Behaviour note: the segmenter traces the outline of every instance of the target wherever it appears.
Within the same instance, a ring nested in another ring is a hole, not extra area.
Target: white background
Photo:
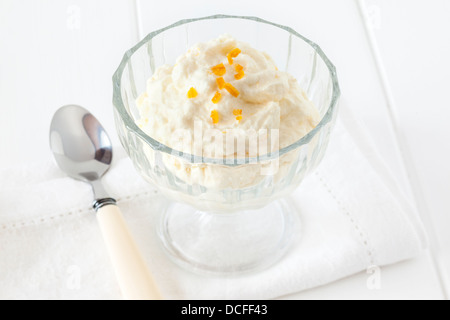
[[[48,128],[53,113],[60,106],[71,103],[83,105],[101,119],[108,131],[113,132],[111,77],[124,52],[150,31],[183,19],[220,13],[256,16],[289,26],[319,44],[337,67],[343,94],[342,101],[362,119],[372,138],[404,189],[418,208],[430,237],[430,249],[417,259],[382,269],[382,290],[367,290],[367,274],[361,274],[330,285],[286,297],[293,299],[340,298],[413,299],[444,299],[449,297],[450,281],[450,157],[450,79],[450,0],[286,0],[268,1],[158,0],[0,0],[0,169],[48,160]],[[117,143],[116,135],[110,134]]]

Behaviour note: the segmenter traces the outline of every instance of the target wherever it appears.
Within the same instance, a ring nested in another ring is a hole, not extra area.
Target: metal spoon
[[[98,221],[124,298],[129,299],[162,299],[140,253],[126,225],[119,208],[116,205],[116,201],[108,195],[103,187],[100,179],[109,170],[113,156],[111,142],[106,132],[97,119],[84,108],[74,105],[61,107],[54,115],[50,129],[50,145],[58,166],[71,177],[91,184],[95,199],[93,206],[97,214]]]

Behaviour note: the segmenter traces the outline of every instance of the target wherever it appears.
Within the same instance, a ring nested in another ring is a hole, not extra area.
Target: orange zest
[[[236,116],[236,120],[239,121],[243,120],[242,119],[242,109],[234,109],[233,111],[233,115]]]
[[[242,51],[238,48],[233,49],[227,56],[228,62],[231,66],[233,63],[233,58],[236,58],[241,52]]]
[[[210,116],[212,120],[213,124],[217,124],[219,121],[219,112],[216,110],[212,110],[211,112],[211,116]]]
[[[224,81],[223,77],[218,77],[216,80],[216,82],[218,86],[219,89],[223,89],[225,85],[225,79]]]
[[[235,97],[238,97],[240,93],[238,90],[229,83],[225,83],[224,87],[229,93]]]
[[[243,78],[245,74],[243,71],[240,72],[234,75],[234,78],[237,80],[239,80]]]
[[[216,75],[218,76],[222,76],[226,73],[226,69],[223,63],[221,63],[211,68],[212,72]]]
[[[191,87],[188,92],[187,95],[187,96],[189,99],[197,97],[198,93],[195,88]]]
[[[237,81],[238,80],[243,78],[245,74],[243,69],[244,69],[242,65],[238,64],[235,67],[235,71],[238,73],[234,75],[234,77]]]
[[[215,104],[216,104],[220,101],[221,97],[221,93],[217,91],[213,97],[211,101]]]

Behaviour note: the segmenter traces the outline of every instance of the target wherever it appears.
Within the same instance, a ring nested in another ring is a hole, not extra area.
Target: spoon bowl
[[[111,141],[107,133],[98,120],[88,111],[80,106],[72,105],[61,107],[54,115],[50,128],[50,145],[56,161],[60,168],[73,178],[81,181],[92,182],[98,180],[109,170],[112,160],[113,154]]]

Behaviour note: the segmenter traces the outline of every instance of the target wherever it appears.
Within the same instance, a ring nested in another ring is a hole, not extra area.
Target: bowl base
[[[169,206],[166,212],[162,215],[158,230],[159,237],[165,250],[173,261],[184,268],[202,274],[236,274],[264,269],[275,263],[285,254],[288,249],[299,221],[297,211],[285,200],[278,200],[261,209],[222,214],[199,211],[192,207],[181,203],[174,203]]]

